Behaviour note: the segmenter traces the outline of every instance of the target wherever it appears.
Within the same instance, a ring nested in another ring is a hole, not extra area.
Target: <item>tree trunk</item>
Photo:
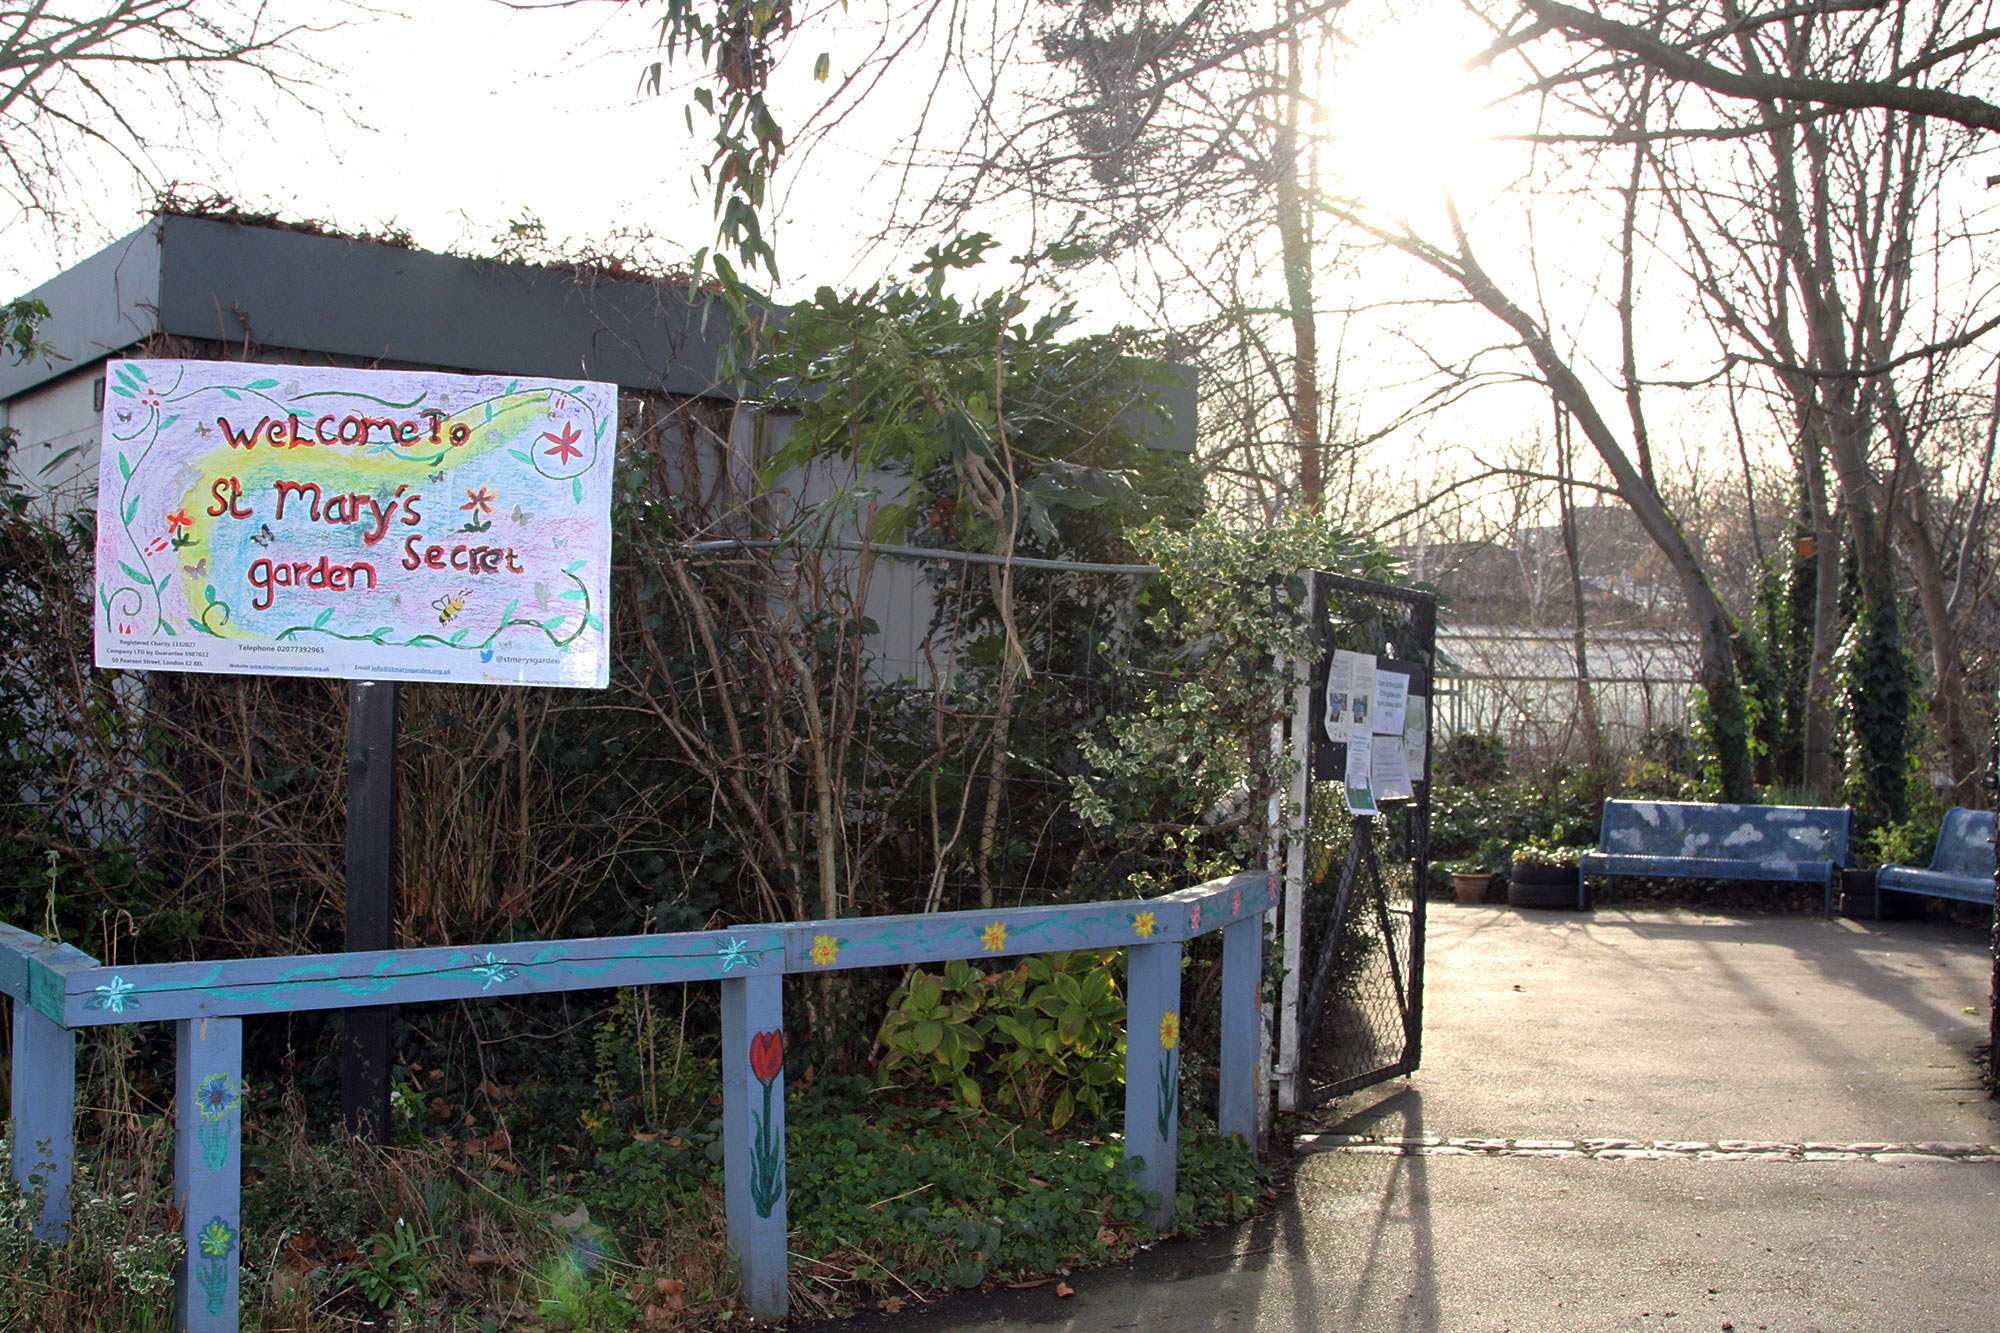
[[[1298,456],[1300,502],[1307,509],[1317,513],[1323,508],[1325,492],[1324,444],[1320,426],[1320,393],[1318,383],[1316,317],[1312,264],[1313,243],[1302,185],[1302,142],[1298,125],[1303,79],[1301,40],[1295,2],[1287,3],[1287,18],[1284,123],[1277,140],[1275,193],[1276,213],[1293,340],[1291,406],[1293,437]]]
[[[1581,577],[1573,491],[1569,482],[1571,461],[1567,420],[1558,406],[1556,433],[1559,511],[1562,539],[1568,568],[1573,614],[1572,647],[1576,671],[1579,717],[1583,728],[1586,769],[1595,775],[1603,766],[1602,736],[1589,673],[1586,634],[1586,607]]]
[[[1649,485],[1618,442],[1584,384],[1569,367],[1539,323],[1501,291],[1474,259],[1454,211],[1453,225],[1458,252],[1446,257],[1426,246],[1401,246],[1457,280],[1469,295],[1517,332],[1559,403],[1566,408],[1612,474],[1615,488],[1668,562],[1680,582],[1699,645],[1699,680],[1707,700],[1711,737],[1717,759],[1720,797],[1725,802],[1753,802],[1756,792],[1732,622],[1661,496]]]
[[[1941,561],[1927,529],[1898,510],[1896,528],[1931,643],[1933,683],[1928,706],[1944,753],[1954,804],[1969,806],[1980,804],[1980,773],[1984,763],[1961,654],[1959,633],[1948,607]]]

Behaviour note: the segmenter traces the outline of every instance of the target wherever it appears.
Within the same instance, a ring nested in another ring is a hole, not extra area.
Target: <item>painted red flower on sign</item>
[[[546,451],[546,455],[556,457],[559,463],[582,457],[582,451],[575,447],[575,442],[580,438],[580,434],[574,424],[566,423],[560,436],[550,432],[544,432],[541,438],[555,442],[555,447]]]
[[[477,489],[466,488],[465,492],[468,497],[468,502],[460,506],[461,510],[471,510],[481,514],[491,514],[497,497],[489,485],[482,483]]]
[[[181,530],[192,527],[192,520],[185,508],[166,514],[166,522],[170,533],[178,534]]]
[[[751,1065],[754,1076],[761,1082],[768,1082],[779,1076],[783,1066],[783,1045],[781,1032],[776,1030],[753,1034],[750,1049]]]

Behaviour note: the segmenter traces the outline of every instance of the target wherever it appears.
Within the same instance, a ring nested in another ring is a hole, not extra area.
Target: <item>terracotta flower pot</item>
[[[1494,875],[1482,872],[1452,872],[1451,876],[1457,901],[1462,904],[1483,904],[1491,888]]]

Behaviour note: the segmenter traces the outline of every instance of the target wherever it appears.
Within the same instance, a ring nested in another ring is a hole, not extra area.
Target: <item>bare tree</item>
[[[1959,91],[1999,39],[2000,26],[1954,27],[1950,41],[1926,44],[1884,67],[1839,73],[1822,68],[1777,67],[1745,55],[1745,39],[1776,31],[1794,38],[1815,28],[1829,35],[1853,36],[1845,17],[1860,14],[1870,26],[1902,34],[1934,26],[1949,6],[1917,7],[1904,0],[1832,0],[1745,13],[1734,4],[1612,5],[1588,12],[1553,0],[1525,0],[1486,58],[1556,36],[1573,46],[1570,63],[1535,80],[1539,90],[1590,82],[1615,69],[1641,66],[1665,79],[1703,89],[1720,101],[1787,105],[1788,118],[1823,111],[1889,110],[1922,119],[1937,119],[1984,131],[2000,129],[2000,105]]]
[[[276,92],[306,102],[311,80],[327,71],[308,53],[309,39],[360,11],[346,2],[307,8],[264,0],[101,0],[95,4],[23,0],[0,13],[0,186],[20,212],[56,219],[68,216],[86,171],[109,157],[156,185],[155,153],[168,146],[185,143],[198,126],[255,114],[253,108]],[[255,97],[231,95],[243,75],[255,78]]]

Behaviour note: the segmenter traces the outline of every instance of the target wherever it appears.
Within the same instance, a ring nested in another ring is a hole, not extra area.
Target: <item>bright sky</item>
[[[358,22],[314,40],[312,54],[335,72],[318,88],[312,111],[251,90],[255,109],[216,127],[200,127],[185,148],[160,155],[160,177],[180,182],[191,196],[212,188],[250,209],[330,222],[347,231],[405,228],[424,248],[486,252],[511,221],[531,212],[552,237],[582,242],[650,233],[668,258],[700,249],[713,235],[712,213],[699,174],[703,153],[684,119],[691,72],[670,68],[657,96],[640,87],[655,50],[657,8],[586,0],[565,7],[520,11],[491,0],[425,0],[408,15]],[[782,252],[787,277],[810,283],[874,280],[876,272],[852,271],[861,226],[853,207],[877,166],[870,147],[893,134],[898,100],[885,94],[842,140],[818,147],[809,162],[786,164]],[[0,237],[0,271],[21,291],[139,225],[152,195],[114,164],[96,173],[79,231],[60,235],[37,223],[17,224]],[[874,37],[859,0],[850,13],[821,18],[793,41],[774,78],[773,96],[787,101],[788,130],[819,100],[811,75],[814,54],[828,48],[859,54]]]
[[[269,122],[242,115],[195,135],[184,154],[163,160],[163,176],[221,191],[247,208],[327,221],[350,232],[400,226],[423,247],[488,253],[510,220],[533,213],[553,237],[618,246],[620,233],[662,237],[654,257],[668,265],[706,244],[714,233],[708,198],[698,190],[701,146],[683,119],[690,71],[673,71],[659,96],[640,90],[662,8],[594,0],[538,11],[512,10],[493,0],[422,0],[408,17],[387,16],[326,35],[312,51],[332,72],[313,89],[318,115],[250,90]],[[1525,300],[1540,291],[1558,308],[1601,309],[1617,271],[1601,202],[1538,198],[1540,237],[1530,236],[1530,197],[1507,192],[1524,151],[1486,138],[1501,121],[1485,109],[1496,90],[1461,67],[1484,43],[1456,6],[1405,9],[1402,25],[1354,30],[1365,48],[1326,89],[1323,164],[1377,206],[1442,239],[1441,186],[1450,185],[1490,267]],[[921,49],[833,136],[785,164],[777,233],[787,297],[821,283],[867,285],[907,262],[867,242],[891,204],[898,181],[879,167],[882,152],[910,129],[930,90]],[[21,223],[0,234],[0,277],[20,292],[138,225],[150,200],[125,171],[108,170],[91,190],[89,216],[75,236]],[[801,124],[824,90],[810,79],[815,54],[831,51],[833,86],[856,68],[881,31],[881,15],[920,0],[827,0],[791,40],[774,78],[774,96],[789,129]],[[1502,340],[1488,315],[1426,312],[1402,336],[1356,335],[1342,392],[1370,385],[1382,404],[1437,356],[1449,359]],[[1517,387],[1425,428],[1442,448],[1470,438],[1492,447],[1546,431],[1546,396]],[[1402,260],[1377,254],[1322,282],[1326,306],[1439,292]],[[1656,373],[1680,355],[1709,356],[1679,325],[1642,329]],[[1616,334],[1595,317],[1566,331],[1584,360],[1615,361]],[[989,75],[970,59],[946,73],[943,120]],[[1083,312],[1098,323],[1132,316],[1113,283],[1086,291]],[[1590,245],[1547,244],[1577,226]],[[1682,435],[1714,436],[1713,423],[1694,422]],[[1001,219],[976,219],[1014,244]]]
[[[641,90],[660,9],[595,0],[540,10],[511,10],[493,0],[424,0],[411,14],[358,22],[314,40],[311,53],[331,69],[310,111],[251,89],[246,102],[270,122],[245,114],[199,131],[183,151],[163,154],[160,174],[197,192],[209,186],[250,208],[327,221],[349,231],[401,226],[427,248],[481,249],[524,212],[539,216],[551,236],[598,240],[624,232],[650,232],[691,252],[711,236],[711,214],[698,179],[701,152],[684,119],[686,73],[656,96]],[[1493,177],[1476,143],[1484,91],[1456,66],[1479,42],[1471,31],[1426,29],[1371,36],[1369,55],[1328,91],[1328,163],[1395,211],[1428,207],[1446,180],[1477,196]],[[888,207],[893,181],[874,181],[883,147],[907,129],[927,89],[921,78],[903,78],[877,92],[841,131],[783,169],[781,259],[794,282],[872,282],[864,242]],[[16,225],[0,238],[0,271],[23,289],[139,224],[151,196],[124,169],[100,170],[80,233],[58,237],[41,225]],[[834,82],[861,62],[893,0],[855,0],[850,7],[816,15],[790,40],[772,91],[794,129],[824,91],[809,80],[814,54],[832,51]],[[946,106],[966,81],[947,80]]]

